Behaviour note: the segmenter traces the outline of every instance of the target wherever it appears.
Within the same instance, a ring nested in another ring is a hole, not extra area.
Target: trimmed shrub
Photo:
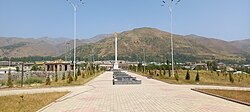
[[[13,87],[12,77],[11,73],[11,69],[9,68],[8,76],[7,85],[7,86],[12,87]]]
[[[171,76],[171,70],[169,68],[168,72],[170,78]]]
[[[7,83],[5,81],[0,81],[0,86],[3,86]]]
[[[71,83],[73,80],[73,76],[72,78],[71,72],[69,72],[67,78],[67,83]]]
[[[50,75],[47,75],[46,80],[46,85],[50,85],[51,84],[51,80],[49,76]]]
[[[39,83],[43,83],[43,80],[41,78],[37,77],[30,77],[29,79],[25,80],[24,84],[30,84]]]
[[[160,68],[159,73],[160,76],[162,76],[162,68]]]
[[[234,83],[234,79],[231,73],[229,75],[229,79],[231,83]]]
[[[198,70],[197,69],[197,74],[195,78],[195,81],[198,82],[200,81],[199,74]]]
[[[189,71],[188,69],[185,77],[185,80],[190,80],[190,76]]]
[[[179,76],[180,75],[176,74],[174,75],[176,80],[179,81]]]
[[[74,81],[77,81],[78,75],[76,74],[74,78]]]
[[[55,72],[55,82],[59,81],[58,80],[58,75],[56,70]]]
[[[166,74],[166,70],[164,66],[163,71],[164,77]]]
[[[62,80],[65,80],[65,73],[63,73],[62,76]]]
[[[83,70],[82,73],[82,78],[85,78],[85,74]]]
[[[82,75],[81,74],[80,68],[78,68],[77,75],[78,76]]]

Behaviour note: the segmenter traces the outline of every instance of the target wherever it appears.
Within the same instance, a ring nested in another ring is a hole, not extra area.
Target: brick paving
[[[177,85],[169,84],[159,81],[152,79],[148,79],[144,77],[131,73],[128,74],[135,76],[142,81],[142,85],[112,85],[112,72],[105,72],[84,86],[68,88],[67,89],[73,91],[66,96],[47,106],[40,110],[46,112],[250,112],[250,107],[225,100],[211,96],[189,90],[192,88],[202,87],[207,88],[217,88],[236,89],[240,89],[249,90],[249,88],[230,87],[210,86],[183,85]]]
[[[132,73],[128,74],[138,77],[136,78],[142,80],[142,84],[138,85],[112,85],[112,72],[106,72],[104,73],[88,83],[82,86],[68,87],[42,88],[38,89],[32,89],[10,90],[0,90],[0,96],[12,95],[19,94],[30,94],[35,93],[50,92],[71,91],[69,94],[61,98],[47,106],[39,110],[45,112],[250,112],[250,107],[211,96],[200,93],[190,90],[192,88],[211,88],[222,89],[245,90],[250,90],[250,88],[236,87],[213,86],[193,85],[179,85],[169,84],[159,81],[152,79],[146,79],[148,78]]]

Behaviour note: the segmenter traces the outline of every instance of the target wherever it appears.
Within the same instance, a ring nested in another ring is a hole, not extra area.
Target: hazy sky
[[[90,38],[98,34],[103,34],[112,33],[116,31],[119,32],[141,27],[154,27],[166,31],[170,31],[170,19],[168,7],[161,7],[161,0],[85,0],[85,5],[81,5],[78,1],[77,24],[77,38]],[[236,40],[250,38],[250,0],[182,0],[179,4],[174,6],[174,25],[173,29],[174,33],[183,35],[194,34],[202,36],[217,38],[225,40]],[[73,7],[65,0],[0,0],[0,36],[9,37],[42,37],[46,36],[53,37],[65,37],[72,38],[73,34]]]

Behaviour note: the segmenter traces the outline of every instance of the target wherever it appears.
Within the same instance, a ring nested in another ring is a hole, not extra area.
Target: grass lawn
[[[250,91],[246,91],[232,90],[220,90],[216,89],[218,90],[214,89],[199,89],[199,90],[210,93],[217,95],[223,96],[223,97],[235,99],[240,101],[250,103]]]
[[[83,79],[81,75],[79,76],[78,77],[76,81],[75,82],[73,77],[73,81],[71,83],[67,83],[67,76],[65,76],[65,80],[61,80],[63,79],[60,77],[59,77],[57,82],[56,83],[54,79],[53,79],[50,85],[46,85],[45,83],[45,79],[40,79],[43,80],[42,83],[25,84],[24,84],[22,88],[36,88],[51,87],[67,86],[73,86],[82,85],[86,83],[95,78],[104,72],[105,71],[101,71],[92,75],[86,75]],[[14,88],[21,88],[19,83],[14,83]],[[0,88],[3,89],[10,89],[6,86],[5,88]]]
[[[229,80],[229,75],[227,75],[220,73],[219,75],[215,72],[208,71],[202,70],[201,71],[200,69],[199,74],[200,79],[199,84],[204,85],[213,85],[230,86],[235,86],[250,87],[250,74],[246,75],[244,74],[236,75],[232,75],[234,79],[234,81],[232,84]],[[166,72],[166,75],[161,75],[157,76],[157,75],[150,76],[148,73],[146,74],[139,72],[133,72],[147,77],[151,77],[158,80],[162,80],[161,81],[173,84],[198,84],[195,82],[195,78],[197,73],[195,70],[190,70],[189,72],[190,76],[190,80],[185,80],[186,72],[188,71],[184,70],[178,70],[179,77],[179,81],[178,81],[173,77],[168,77],[168,72]],[[157,71],[156,74],[158,73],[159,75],[159,71]]]
[[[98,73],[97,73],[93,75],[89,76],[85,76],[85,78],[83,78],[80,76],[78,76],[77,81],[72,81],[71,83],[67,83],[67,80],[66,79],[64,80],[59,79],[57,82],[52,81],[51,85],[48,85],[53,87],[58,86],[69,86],[82,85],[97,77],[98,76],[104,72],[100,72]]]
[[[63,96],[69,92],[54,92],[52,93],[46,93],[30,94],[18,95],[4,96],[0,96],[0,112],[34,112],[47,105],[59,98]]]

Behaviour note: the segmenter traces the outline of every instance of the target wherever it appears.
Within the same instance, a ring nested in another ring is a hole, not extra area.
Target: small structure
[[[13,73],[18,73],[16,71],[16,67],[2,67],[4,68],[0,68],[0,80],[6,80],[8,76],[7,73],[8,75],[9,69],[10,71],[13,76]]]
[[[248,74],[245,72],[241,71],[237,71],[232,74]]]
[[[45,71],[68,71],[73,70],[73,68],[72,70],[73,66],[71,62],[69,61],[58,60],[56,61],[49,61],[45,62]]]
[[[226,69],[227,72],[234,72],[235,70],[231,67],[227,66]]]
[[[132,84],[141,84],[141,80],[137,80],[136,77],[133,77],[124,72],[122,72],[119,70],[114,70],[113,73],[113,85],[117,85]]]
[[[197,63],[193,65],[192,64],[192,69],[199,69],[208,70],[207,64],[205,63]]]

